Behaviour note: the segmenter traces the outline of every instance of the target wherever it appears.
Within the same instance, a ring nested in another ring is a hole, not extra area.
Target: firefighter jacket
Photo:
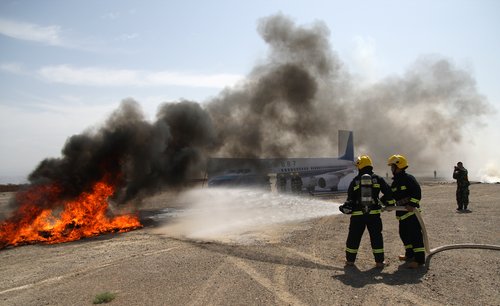
[[[387,205],[394,205],[395,202],[390,188],[383,178],[373,173],[372,168],[370,167],[365,167],[359,171],[358,175],[352,180],[348,188],[347,200],[346,202],[352,207],[353,215],[360,213],[362,213],[361,196],[361,176],[365,174],[370,174],[372,181],[372,195],[373,203],[370,207],[370,214],[380,213],[382,208],[381,203],[379,199],[380,192],[382,192]]]
[[[396,205],[403,206],[409,205],[414,207],[418,209],[420,208],[421,192],[420,186],[416,180],[415,177],[409,174],[404,171],[398,173],[394,176],[393,181],[391,185],[391,189],[395,200],[396,200]],[[410,216],[415,214],[414,212],[402,211],[396,211],[396,215],[398,220],[403,220]]]

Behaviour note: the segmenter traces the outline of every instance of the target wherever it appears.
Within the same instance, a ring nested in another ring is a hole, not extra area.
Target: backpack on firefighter
[[[372,190],[373,184],[372,176],[369,174],[363,174],[360,179],[360,180],[355,182],[355,186],[360,186],[360,195],[358,199],[354,202],[350,200],[347,201],[342,205],[339,208],[340,211],[345,214],[351,214],[355,206],[360,207],[363,214],[368,214],[373,206],[376,202],[373,198],[373,194]]]

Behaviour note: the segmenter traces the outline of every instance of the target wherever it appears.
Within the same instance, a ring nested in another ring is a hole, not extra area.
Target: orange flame
[[[22,204],[13,217],[0,224],[0,249],[7,246],[14,246],[23,244],[44,243],[50,244],[73,241],[106,233],[115,232],[124,232],[142,227],[137,215],[123,215],[108,217],[108,204],[107,200],[114,192],[114,186],[102,181],[94,185],[91,192],[83,192],[74,200],[64,201],[62,212],[58,213],[49,207],[55,207],[57,203],[62,203],[58,200],[61,190],[55,185],[35,186],[26,191],[16,194],[16,200]]]

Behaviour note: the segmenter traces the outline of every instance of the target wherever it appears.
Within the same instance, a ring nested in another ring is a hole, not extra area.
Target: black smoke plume
[[[370,154],[375,161],[382,163],[389,155],[398,153],[407,155],[411,165],[425,164],[431,168],[439,163],[438,152],[446,152],[461,143],[463,131],[469,126],[478,124],[491,109],[486,99],[478,93],[474,79],[465,71],[458,68],[449,60],[439,57],[420,57],[403,76],[393,76],[371,86],[359,86],[330,46],[328,29],[321,21],[309,26],[298,26],[288,17],[278,14],[260,20],[258,31],[269,47],[268,58],[255,67],[243,82],[232,88],[226,88],[215,98],[202,104],[188,101],[165,103],[160,107],[155,123],[146,122],[137,102],[126,99],[101,127],[69,138],[62,151],[62,157],[42,161],[29,177],[32,184],[55,182],[62,186],[66,196],[71,197],[89,189],[92,184],[106,176],[111,176],[118,189],[115,197],[119,203],[139,198],[160,188],[180,186],[188,178],[202,176],[207,156],[246,157],[307,157],[336,156],[337,129],[347,129],[355,131],[355,141],[357,152]]]
[[[281,156],[304,157],[336,156],[337,129],[354,130],[356,154],[369,154],[384,171],[386,158],[393,154],[403,154],[407,156],[415,172],[438,168],[450,152],[460,148],[464,141],[464,131],[472,127],[477,129],[486,115],[494,111],[485,97],[478,93],[474,78],[467,72],[455,66],[451,61],[439,56],[420,56],[403,76],[392,76],[370,86],[362,86],[350,75],[345,66],[331,48],[328,39],[329,31],[321,21],[309,27],[298,26],[289,18],[279,14],[261,20],[258,28],[262,37],[269,45],[270,51],[266,61],[253,69],[245,82],[238,87],[225,90],[206,106],[214,121],[218,138],[224,140],[217,154],[231,156],[277,157]]]
[[[183,183],[190,174],[201,166],[203,152],[212,146],[215,140],[211,120],[206,111],[202,110],[198,103],[187,101],[163,104],[159,109],[156,121],[152,123],[146,122],[138,104],[130,99],[123,101],[120,106],[97,131],[91,131],[70,137],[63,148],[61,158],[43,160],[28,178],[34,184],[55,183],[62,188],[64,196],[71,198],[78,195],[83,191],[88,191],[98,180],[107,179],[118,187],[115,197],[118,202],[125,202],[139,196],[150,193],[164,186],[177,186]]]

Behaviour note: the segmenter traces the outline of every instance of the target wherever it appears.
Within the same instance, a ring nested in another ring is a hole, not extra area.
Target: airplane
[[[288,192],[293,190],[293,178],[300,177],[301,192],[306,191],[310,193],[321,192],[327,192],[346,191],[351,180],[356,174],[356,168],[354,162],[353,131],[339,130],[339,157],[333,158],[266,158],[262,159],[238,158],[209,158],[207,165],[208,187],[230,186],[268,187],[272,184],[280,185],[278,190]]]

